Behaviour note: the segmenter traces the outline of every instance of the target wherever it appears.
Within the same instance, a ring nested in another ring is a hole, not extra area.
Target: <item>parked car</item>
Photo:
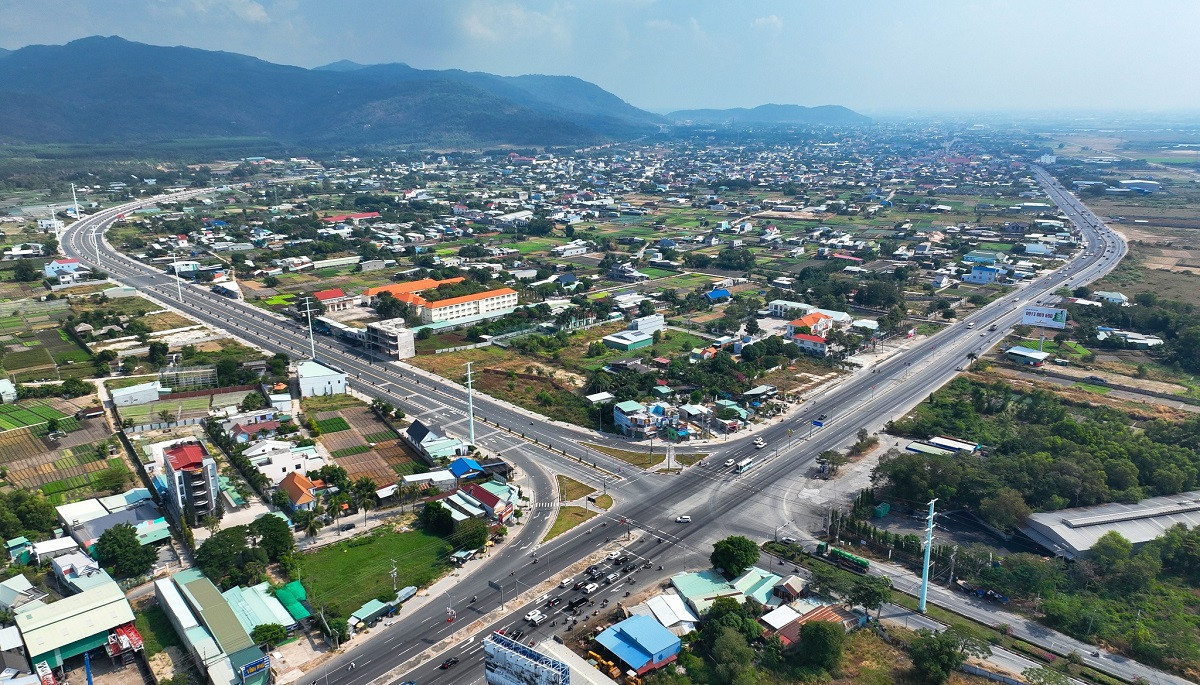
[[[352,530],[356,527],[356,523],[347,523],[340,526],[340,530],[344,532]]]

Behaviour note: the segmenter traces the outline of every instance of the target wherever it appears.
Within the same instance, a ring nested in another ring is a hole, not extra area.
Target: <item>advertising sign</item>
[[[1023,311],[1021,323],[1025,325],[1030,325],[1048,328],[1063,329],[1066,327],[1067,317],[1067,311],[1062,309],[1031,306],[1026,306]]]
[[[270,656],[265,656],[243,666],[241,670],[241,675],[243,682],[258,673],[270,669]]]

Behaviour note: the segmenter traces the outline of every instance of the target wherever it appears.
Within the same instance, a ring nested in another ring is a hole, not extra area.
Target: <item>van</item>
[[[599,589],[599,585],[595,583],[591,583],[583,588],[582,593],[585,595],[589,595],[594,593]]]
[[[970,329],[975,327],[975,322],[969,322],[966,327]]]
[[[611,585],[619,579],[619,574],[615,572],[605,577],[605,584]]]
[[[590,600],[586,597],[581,596],[571,600],[566,607],[569,609],[574,609],[578,607],[588,603]],[[585,592],[587,591],[585,587]]]

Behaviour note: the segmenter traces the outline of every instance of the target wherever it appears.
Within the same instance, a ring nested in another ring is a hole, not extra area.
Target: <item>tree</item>
[[[428,532],[443,537],[452,533],[454,529],[454,520],[450,511],[442,504],[436,501],[427,503],[422,510],[420,518],[422,524]]]
[[[259,545],[267,554],[268,559],[273,562],[277,562],[291,554],[295,549],[295,540],[291,529],[285,520],[278,516],[267,514],[253,521],[248,528],[249,532],[259,538]]]
[[[482,549],[486,544],[489,532],[488,526],[483,520],[476,518],[471,518],[457,523],[455,538],[459,546],[464,549]]]
[[[980,501],[979,514],[986,521],[999,529],[1007,531],[1012,530],[1029,516],[1031,511],[1022,494],[1013,488],[1001,488],[994,496],[985,498]]]
[[[97,541],[95,547],[97,561],[104,567],[112,570],[115,576],[127,578],[135,577],[148,573],[158,556],[153,547],[143,546],[138,539],[135,528],[128,524],[117,524],[103,533]]]
[[[39,279],[39,273],[32,261],[24,259],[17,261],[13,271],[14,280],[22,282],[30,282]]]
[[[937,634],[926,629],[918,630],[917,637],[909,644],[909,653],[913,663],[914,675],[922,681],[936,685],[945,682],[953,672],[963,664],[969,656],[985,657],[991,654],[991,649],[985,642],[951,627]]]
[[[266,398],[260,393],[256,391],[252,391],[245,396],[239,406],[239,410],[245,412],[253,411],[266,408],[267,404]]]
[[[58,431],[60,427],[59,419],[55,418],[51,418],[47,420],[46,427],[48,433],[53,433]]]
[[[290,499],[286,491],[282,489],[277,489],[272,493],[271,500],[272,505],[281,510],[286,510],[290,508]]]
[[[861,606],[865,609],[872,610],[880,611],[883,603],[890,601],[892,588],[890,579],[884,576],[868,576],[856,580],[847,592],[846,599],[849,604]]]
[[[92,484],[95,489],[109,492],[113,494],[124,491],[125,487],[132,479],[132,474],[123,462],[117,462],[92,476]]]
[[[374,480],[367,476],[363,476],[356,480],[353,485],[353,492],[357,507],[363,514],[365,524],[367,511],[375,507],[375,494],[378,489],[377,485]]]
[[[269,649],[274,647],[287,638],[287,632],[285,627],[279,624],[270,623],[258,625],[251,632],[251,638],[257,645],[266,645]]]
[[[742,536],[730,536],[714,544],[713,551],[710,556],[710,560],[714,567],[720,568],[732,576],[738,576],[759,559],[759,549],[754,542]]]
[[[811,621],[802,626],[798,651],[803,663],[831,672],[836,669],[842,655],[845,639],[845,630],[839,623],[827,621]]]

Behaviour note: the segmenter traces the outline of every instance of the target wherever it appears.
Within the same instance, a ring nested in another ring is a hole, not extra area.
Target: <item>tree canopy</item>
[[[117,577],[126,578],[136,577],[147,573],[152,568],[157,556],[155,548],[141,544],[132,525],[123,523],[111,527],[102,534],[95,544],[96,558],[103,568],[110,569]]]
[[[739,575],[756,562],[760,555],[757,545],[752,541],[742,536],[730,536],[715,543],[709,559],[714,567],[720,568],[730,575],[735,576]]]

